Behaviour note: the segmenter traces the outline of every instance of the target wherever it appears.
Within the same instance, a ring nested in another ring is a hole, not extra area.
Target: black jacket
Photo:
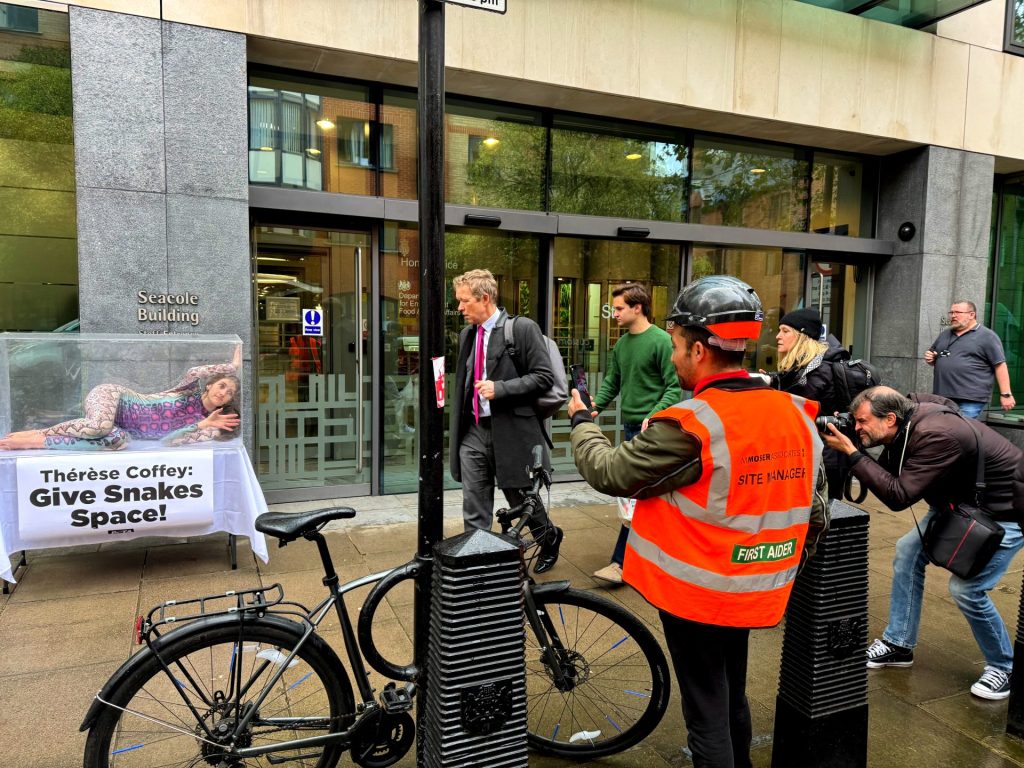
[[[894,511],[903,510],[923,498],[931,507],[942,508],[946,503],[973,502],[976,468],[976,442],[974,433],[965,419],[956,413],[956,404],[942,397],[928,394],[911,394],[916,403],[908,420],[890,444],[885,447],[877,462],[862,454],[856,454],[851,471],[887,506]],[[985,455],[985,491],[983,505],[995,520],[1024,523],[1024,468],[1021,450],[984,424],[976,421]]]
[[[521,377],[515,364],[508,354],[504,338],[504,323],[508,316],[503,309],[496,325],[490,334],[486,354],[487,377],[494,382],[495,396],[490,402],[491,428],[494,446],[496,482],[499,489],[530,487],[528,468],[532,463],[532,452],[535,445],[543,446],[545,466],[550,466],[550,457],[541,423],[534,412],[533,404],[537,397],[551,386],[554,377],[544,338],[538,325],[530,318],[520,317],[515,324],[515,345],[523,373]],[[468,404],[473,390],[469,366],[474,344],[469,335],[475,332],[476,326],[468,325],[460,332],[455,374],[455,385],[451,400],[450,455],[450,469],[453,480],[462,481],[459,448],[472,418]]]
[[[778,373],[773,385],[780,390],[817,401],[821,406],[820,414],[830,415],[838,411],[845,411],[850,403],[839,401],[834,388],[832,363],[850,359],[850,352],[841,345],[838,339],[830,334],[827,339],[828,347],[819,361],[817,358],[805,367]]]

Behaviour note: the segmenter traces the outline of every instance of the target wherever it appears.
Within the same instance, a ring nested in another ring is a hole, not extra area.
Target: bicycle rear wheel
[[[91,727],[85,748],[84,768],[166,768],[213,765],[270,767],[268,756],[243,759],[231,756],[225,745],[239,718],[256,706],[256,713],[237,739],[238,747],[257,746],[340,731],[351,724],[354,707],[350,682],[336,655],[318,635],[310,636],[289,662],[288,657],[300,640],[302,627],[294,622],[269,618],[253,622],[224,621],[184,628],[157,640],[158,653],[141,651],[149,656],[132,670],[106,700],[115,706],[107,706]],[[334,768],[344,750],[338,744],[278,753],[277,757],[290,759],[287,765],[308,768]],[[284,667],[282,676],[274,682],[271,677]],[[257,706],[257,698],[266,690],[268,694]]]
[[[542,646],[528,624],[527,634],[527,721],[529,745],[540,751],[573,759],[589,759],[616,753],[635,745],[652,732],[666,711],[670,689],[668,664],[656,639],[638,618],[616,604],[585,591],[571,589],[561,592],[535,596],[536,605],[563,674],[561,684],[542,652]]]

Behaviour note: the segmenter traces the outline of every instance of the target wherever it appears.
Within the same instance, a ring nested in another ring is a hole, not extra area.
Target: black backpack
[[[833,398],[838,410],[847,410],[854,397],[862,391],[882,383],[878,369],[862,359],[831,361],[833,380]]]

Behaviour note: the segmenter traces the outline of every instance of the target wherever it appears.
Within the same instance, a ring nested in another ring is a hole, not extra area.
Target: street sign
[[[445,0],[447,3],[486,10],[502,14],[507,13],[506,0]]]

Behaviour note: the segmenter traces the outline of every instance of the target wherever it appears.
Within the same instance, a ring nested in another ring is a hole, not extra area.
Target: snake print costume
[[[231,363],[196,367],[189,369],[181,381],[170,390],[153,394],[141,394],[118,384],[101,384],[91,390],[86,397],[84,404],[85,417],[60,423],[43,430],[46,448],[72,450],[118,450],[125,447],[132,439],[159,440],[168,445],[181,445],[213,439],[221,432],[214,428],[199,429],[196,425],[208,415],[202,404],[203,380],[219,374],[235,375],[236,369]]]

